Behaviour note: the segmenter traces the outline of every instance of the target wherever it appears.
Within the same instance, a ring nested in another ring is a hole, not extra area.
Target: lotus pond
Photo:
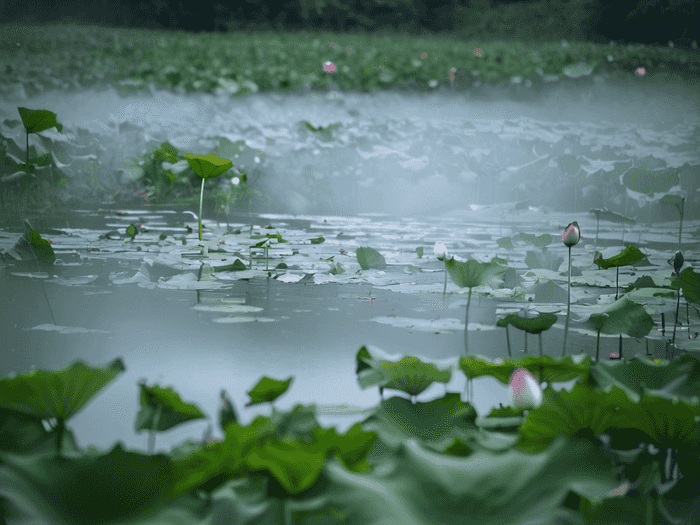
[[[530,100],[466,100],[458,94],[348,93],[254,94],[242,99],[161,92],[126,94],[116,89],[3,100],[0,116],[10,184],[20,180],[25,139],[46,163],[36,162],[24,210],[5,201],[0,239],[0,355],[5,424],[0,431],[16,447],[2,457],[0,480],[19,487],[22,445],[16,429],[34,433],[33,461],[46,451],[131,467],[171,481],[138,485],[149,501],[128,500],[143,515],[158,507],[212,523],[235,511],[266,523],[293,523],[322,514],[324,522],[369,523],[393,513],[391,523],[434,523],[433,502],[419,499],[437,464],[460,479],[460,500],[472,498],[475,523],[576,523],[576,511],[613,523],[691,514],[682,502],[697,483],[698,341],[698,118],[685,87],[656,84],[637,91],[638,84],[599,77],[544,90]],[[69,503],[44,521],[131,523],[117,508],[91,516],[67,482],[51,494],[47,471],[35,474],[37,501]],[[50,174],[95,188],[102,178],[124,185],[72,209],[38,208]],[[257,437],[241,468],[266,500],[263,511],[251,502],[211,496],[239,472],[227,462],[254,433]],[[191,153],[229,159],[236,169],[210,181],[203,213]],[[512,395],[514,366],[530,371],[543,395],[536,407],[519,407]],[[642,442],[669,452],[669,460],[646,459],[623,471],[623,454]],[[31,135],[19,107],[52,111],[55,117]],[[675,486],[658,509],[646,506],[645,493]],[[395,461],[394,475],[375,468],[373,490],[365,487],[369,465]],[[360,511],[356,501],[369,501],[380,492],[396,499]],[[446,521],[463,512],[452,499],[441,508]],[[319,442],[341,458],[342,466],[319,457]],[[31,489],[0,493],[15,504]],[[323,437],[314,420],[346,436]],[[333,504],[319,506],[314,490],[330,495]],[[408,517],[398,498],[422,509]],[[634,470],[641,463],[658,469],[647,475]],[[160,460],[176,470],[162,477]],[[38,371],[62,370],[61,375],[43,376]],[[206,415],[219,414],[217,430]],[[604,93],[608,104],[591,104]]]

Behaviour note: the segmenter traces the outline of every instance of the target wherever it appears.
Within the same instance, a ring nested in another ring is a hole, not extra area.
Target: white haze
[[[493,176],[481,178],[477,196],[477,176],[484,165],[503,170],[531,162],[545,150],[537,144],[554,144],[566,136],[594,151],[608,145],[617,153],[639,158],[650,154],[665,160],[669,166],[698,165],[700,146],[677,154],[667,145],[675,139],[697,141],[700,117],[700,82],[664,82],[631,74],[628,78],[615,80],[596,76],[560,81],[528,88],[524,85],[495,88],[475,94],[458,94],[443,88],[424,94],[400,92],[297,94],[258,93],[244,97],[204,94],[180,95],[157,90],[121,97],[114,89],[48,93],[32,98],[0,101],[0,118],[18,118],[16,106],[53,110],[69,132],[79,125],[103,137],[102,143],[115,154],[118,161],[154,149],[162,140],[195,154],[213,153],[218,137],[245,141],[249,146],[265,151],[266,161],[257,165],[254,158],[240,159],[234,164],[260,168],[260,174],[250,179],[274,198],[271,209],[259,210],[284,213],[351,215],[370,212],[405,214],[430,213],[463,207],[478,200],[492,203],[503,186]],[[303,119],[318,127],[341,123],[329,143],[298,125]],[[128,121],[144,128],[127,142],[116,140],[115,123]],[[553,195],[541,195],[542,205],[551,202]],[[524,177],[537,177],[526,170]]]

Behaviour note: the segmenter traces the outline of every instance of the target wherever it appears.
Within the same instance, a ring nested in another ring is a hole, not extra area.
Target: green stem
[[[509,335],[508,325],[506,325],[506,331],[507,341],[508,353],[509,357],[512,357],[511,351],[511,347]]]
[[[149,437],[148,448],[149,454],[153,454],[155,445],[155,432],[158,426],[161,414],[162,414],[162,405],[159,405],[156,414],[154,418],[153,424],[149,433]]]
[[[564,340],[563,344],[562,357],[566,356],[566,342],[568,334],[569,321],[570,317],[570,299],[571,277],[571,246],[568,247],[569,252],[568,273],[567,306],[567,311],[565,325]]]
[[[470,287],[469,289],[468,300],[466,308],[465,325],[465,334],[464,338],[465,346],[465,354],[468,354],[468,316],[471,299],[472,292],[472,288]]]
[[[199,218],[199,239],[201,242],[202,238],[202,221],[203,199],[203,192],[205,179],[203,178],[202,177],[202,182],[200,196]]]
[[[679,244],[678,250],[680,253],[681,249],[681,242],[682,226],[684,211],[684,202],[685,198],[682,198],[681,205],[679,210],[680,214],[680,221],[679,236],[679,240],[678,242]]]
[[[25,180],[25,184],[23,189],[22,200],[23,203],[26,203],[25,198],[26,200],[26,193],[28,188],[29,178],[29,146],[28,141],[29,131],[26,134],[26,155],[25,174],[26,172]]]
[[[447,276],[447,272],[446,265],[444,269],[445,273],[445,276],[443,294],[443,301],[446,293]]]

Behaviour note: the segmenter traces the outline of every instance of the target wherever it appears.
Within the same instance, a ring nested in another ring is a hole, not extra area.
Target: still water
[[[540,97],[467,99],[453,94],[262,94],[243,100],[204,95],[194,97],[161,92],[123,97],[112,91],[39,96],[31,100],[2,100],[0,117],[17,119],[16,105],[55,111],[69,132],[82,126],[112,145],[115,165],[166,140],[178,147],[210,151],[218,136],[265,151],[266,160],[239,159],[258,171],[258,185],[273,197],[270,204],[257,203],[253,215],[231,219],[233,229],[270,226],[300,247],[299,253],[271,248],[272,267],[283,259],[290,267],[287,277],[265,273],[200,275],[197,255],[175,252],[175,241],[157,242],[157,235],[188,236],[185,251],[198,244],[181,226],[196,227],[196,217],[190,210],[131,210],[126,217],[93,208],[53,217],[33,218],[35,228],[52,241],[59,260],[48,274],[8,264],[0,265],[0,374],[66,367],[78,359],[99,367],[121,356],[127,369],[68,423],[80,446],[110,447],[119,440],[128,447],[146,450],[147,435],[134,433],[140,379],[175,388],[186,402],[196,403],[216,427],[219,390],[227,389],[244,424],[270,407],[243,408],[249,391],[264,374],[279,379],[295,376],[290,390],[275,406],[286,410],[296,403],[343,404],[369,408],[379,402],[377,389],[360,390],[355,373],[355,356],[361,345],[373,345],[390,354],[415,355],[452,362],[464,351],[465,292],[450,284],[443,300],[444,273],[431,251],[435,241],[445,242],[451,252],[463,258],[505,257],[522,270],[523,255],[500,251],[494,240],[521,232],[554,235],[553,251],[566,258],[566,248],[555,240],[569,222],[577,219],[584,235],[573,265],[590,269],[596,224],[588,209],[608,204],[620,213],[636,216],[637,204],[617,188],[584,187],[573,204],[556,184],[535,185],[545,171],[554,173],[563,155],[577,155],[587,173],[611,169],[614,163],[653,156],[669,167],[699,166],[700,130],[696,92],[686,86],[642,86],[632,80],[608,86],[598,83],[541,92]],[[501,299],[473,298],[469,314],[469,351],[492,358],[506,356],[505,332],[493,329]],[[653,243],[660,262],[673,255],[675,222],[627,226],[623,239]],[[473,402],[480,416],[508,400],[507,389],[491,378],[475,380]],[[158,435],[155,449],[166,451],[185,439],[200,439],[209,422],[194,421]],[[221,256],[229,263],[250,243],[226,236],[225,226],[209,221],[206,242],[232,247]],[[369,245],[386,256],[387,271],[370,270],[357,276],[356,248]],[[100,240],[98,236],[134,222],[149,230],[130,242]],[[611,224],[602,227],[597,246],[619,250],[622,232]],[[318,127],[341,123],[331,142],[299,129],[303,119]],[[545,353],[557,356],[563,336],[562,319],[544,338]],[[569,353],[590,352],[590,338],[572,331],[567,342]],[[0,249],[10,250],[21,233],[19,228],[0,228]],[[320,416],[321,423],[345,430],[359,418]],[[114,128],[122,122],[136,123],[140,131],[123,138]],[[683,243],[697,243],[698,223],[685,226]],[[435,385],[418,398],[427,401],[443,394],[443,387]],[[345,275],[331,276],[329,258],[346,266]],[[644,344],[631,341],[626,358],[646,352]],[[464,380],[457,374],[446,390],[463,392]],[[615,290],[587,288],[594,298]],[[308,239],[323,235],[327,242],[309,246]],[[606,339],[606,352],[616,350],[616,338]],[[530,337],[530,352],[537,352],[537,338]],[[512,340],[522,351],[522,334]],[[515,200],[529,203],[515,212]],[[426,251],[421,259],[415,252],[421,245]],[[259,255],[254,266],[265,268]]]

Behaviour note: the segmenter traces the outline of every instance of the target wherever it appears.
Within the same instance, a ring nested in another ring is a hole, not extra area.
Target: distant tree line
[[[685,47],[700,39],[700,1],[694,0],[338,0],[236,0],[109,0],[0,0],[0,22],[25,21],[43,22],[60,21],[75,21],[85,23],[99,23],[121,27],[176,29],[191,31],[281,30],[326,30],[342,32],[355,32],[464,33],[471,23],[477,25],[484,20],[490,21],[489,27],[498,26],[503,16],[517,17],[520,10],[533,11],[529,18],[525,17],[518,35],[527,37],[527,24],[547,16],[558,17],[561,23],[573,26],[587,39],[600,42],[612,40],[625,42],[666,45],[671,40],[675,45]],[[533,38],[544,36],[533,31]]]

